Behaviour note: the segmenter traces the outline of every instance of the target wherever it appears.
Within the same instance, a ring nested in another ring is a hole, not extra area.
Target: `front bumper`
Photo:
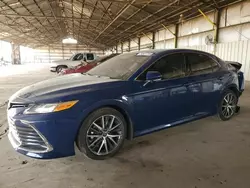
[[[50,66],[50,71],[52,72],[56,72],[56,68],[58,68],[56,66],[52,66],[51,68]]]
[[[9,126],[9,131],[8,136],[11,144],[15,150],[19,152],[30,157],[44,159],[49,159],[62,157],[71,156],[75,154],[74,145],[75,140],[78,129],[77,123],[73,120],[69,120],[65,119],[61,120],[55,120],[33,121],[24,121],[24,120],[8,118]]]
[[[17,126],[11,118],[8,119],[9,125],[9,130],[8,137],[12,145],[15,149],[19,149],[27,152],[40,153],[45,153],[49,152],[53,150],[53,148],[48,142],[46,138],[33,126],[29,123],[28,122],[20,121],[19,125]]]

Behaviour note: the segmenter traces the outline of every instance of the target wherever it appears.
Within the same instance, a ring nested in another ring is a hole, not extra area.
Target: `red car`
[[[90,63],[82,63],[78,65],[73,68],[70,68],[62,70],[61,73],[62,75],[74,73],[82,73],[86,72],[91,69],[97,65],[97,62],[94,62]]]
[[[78,73],[84,73],[88,71],[94,67],[101,63],[118,55],[120,54],[111,54],[111,55],[103,57],[103,58],[98,61],[96,61],[88,63],[84,61],[80,64],[72,68],[65,69],[60,72],[60,74],[65,75],[65,74]]]

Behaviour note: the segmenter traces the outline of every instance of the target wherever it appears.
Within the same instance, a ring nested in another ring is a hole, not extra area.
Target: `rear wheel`
[[[90,114],[83,123],[79,131],[77,138],[77,145],[80,151],[84,153],[88,157],[92,159],[100,160],[105,159],[112,156],[117,153],[122,146],[125,138],[126,132],[126,122],[122,114],[116,110],[112,108],[102,108]]]
[[[226,90],[223,95],[223,96],[219,105],[218,114],[220,119],[224,121],[231,119],[235,113],[237,108],[238,98],[235,93],[231,90]]]

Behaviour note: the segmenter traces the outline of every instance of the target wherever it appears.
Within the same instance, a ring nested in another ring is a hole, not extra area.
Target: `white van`
[[[96,60],[97,58],[96,54],[94,53],[77,53],[73,55],[68,59],[64,60],[65,59],[53,61],[51,67],[50,66],[50,71],[54,72],[58,72],[59,73],[62,69],[70,67],[73,67],[80,64],[82,61],[91,62]]]

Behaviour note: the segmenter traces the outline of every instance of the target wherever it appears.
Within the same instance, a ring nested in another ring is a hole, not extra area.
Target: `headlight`
[[[24,114],[30,114],[45,113],[56,112],[65,110],[70,108],[74,106],[78,101],[70,101],[66,102],[60,103],[42,104],[34,105],[30,107],[24,111]]]

